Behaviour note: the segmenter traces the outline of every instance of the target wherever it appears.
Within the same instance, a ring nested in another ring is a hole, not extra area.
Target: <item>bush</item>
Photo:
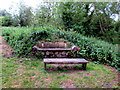
[[[96,38],[90,37],[86,37],[82,35],[75,32],[56,30],[54,28],[48,27],[30,28],[23,27],[21,28],[12,28],[7,27],[9,28],[3,28],[3,32],[2,35],[5,36],[5,39],[15,50],[18,55],[28,55],[30,50],[31,50],[34,45],[35,44],[39,41],[44,40],[48,40],[53,42],[55,39],[55,37],[61,38],[66,40],[76,45],[81,48],[81,51],[80,51],[76,53],[80,56],[79,57],[85,58],[85,59],[93,61],[97,63],[101,63],[106,64],[112,66],[116,68],[118,68],[119,64],[120,57],[118,55],[118,48],[114,45],[104,41],[95,39]]]
[[[12,24],[12,19],[11,18],[13,17],[8,16],[4,16],[6,17],[2,18],[2,26],[11,26]]]
[[[5,39],[8,43],[15,51],[18,56],[24,55],[24,56],[28,55],[31,50],[31,49],[37,42],[37,41],[41,40],[45,40],[48,36],[48,34],[46,30],[45,29],[41,29],[39,28],[38,30],[30,28],[23,27],[21,28],[14,28],[16,27],[12,28],[8,27],[6,28],[4,28],[2,34],[2,36],[5,36]]]
[[[113,67],[118,68],[119,64],[120,57],[117,55],[119,55],[118,52],[118,47],[117,47],[114,45],[104,41],[95,39],[96,38],[90,37],[86,37],[82,35],[75,32],[70,32],[69,30],[69,32],[57,30],[58,31],[54,31],[55,34],[61,38],[63,38],[73,43],[78,46],[82,49],[80,52],[76,52],[80,55],[78,56],[81,57],[88,59],[92,61],[101,63],[113,66]]]

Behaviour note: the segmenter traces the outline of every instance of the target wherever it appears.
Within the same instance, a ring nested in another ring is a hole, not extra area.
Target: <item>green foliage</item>
[[[4,28],[2,29],[3,31],[2,35],[5,36],[5,40],[12,46],[18,55],[25,55],[25,56],[29,54],[29,52],[32,48],[37,42],[38,41],[44,40],[48,40],[53,42],[55,38],[55,37],[59,38],[58,37],[68,41],[76,45],[81,48],[81,51],[77,52],[79,56],[80,57],[85,58],[89,60],[93,61],[97,63],[101,63],[110,65],[118,69],[119,63],[120,58],[118,52],[118,47],[115,46],[115,45],[99,40],[96,39],[91,37],[86,37],[82,35],[75,32],[70,31],[66,31],[56,30],[55,29],[51,27],[46,27],[32,28],[13,28],[7,27],[9,28]],[[53,38],[54,36],[54,39]]]
[[[4,16],[6,17],[2,18],[2,26],[11,26],[12,24],[12,19],[11,18],[13,17],[9,16]]]
[[[10,47],[11,45],[13,49],[14,48],[16,53],[20,56],[21,55],[26,55],[24,56],[28,55],[33,46],[37,43],[37,41],[44,39],[45,40],[48,36],[48,34],[45,29],[41,28],[38,29],[38,30],[30,28],[24,28],[26,27],[20,28],[11,28],[7,27],[9,28],[4,28],[3,31],[2,35],[5,36],[5,40],[9,43]]]
[[[8,12],[5,10],[0,10],[0,25],[5,26],[11,26],[12,24],[12,15]]]
[[[119,55],[118,52],[118,47],[115,46],[115,45],[99,40],[96,39],[91,37],[88,38],[80,34],[74,33],[76,32],[72,32],[68,31],[70,32],[60,31],[56,31],[53,33],[57,33],[55,34],[57,35],[61,38],[63,38],[73,43],[78,46],[82,49],[79,53],[78,51],[79,56],[85,58],[96,62],[97,61],[99,63],[101,63],[113,66],[116,68],[118,68],[119,64],[120,57],[117,55]]]
[[[16,26],[14,27],[19,26],[20,26],[19,21],[19,16],[18,15],[14,15],[12,19],[12,26]]]
[[[13,17],[9,17],[9,13],[5,10],[1,10],[0,12],[0,16],[5,16],[5,17],[3,21],[3,26],[10,26],[8,25],[17,26],[50,26],[50,25],[63,30],[65,29],[67,31],[75,31],[81,34],[88,36],[93,36],[99,39],[101,39],[109,42],[115,44],[117,43],[118,45],[120,31],[119,26],[119,20],[118,22],[114,20],[116,15],[119,15],[119,3],[117,2],[44,2],[38,6],[35,10],[30,7],[29,7],[22,2],[20,1],[18,4],[18,13],[12,14],[10,15]]]
[[[0,26],[2,26],[2,19],[5,17],[1,16],[0,16]]]
[[[33,19],[32,16],[33,15],[31,11],[31,7],[27,7],[23,4],[20,6],[18,20],[19,20],[19,24],[22,26],[26,26],[31,25],[32,19]]]
[[[72,2],[63,2],[65,3],[60,3],[59,9],[61,10],[61,17],[63,21],[64,27],[65,30],[74,31],[76,31],[81,34],[88,36],[93,36],[99,39],[100,39],[113,43],[118,43],[119,40],[117,39],[119,34],[118,28],[117,31],[115,27],[118,25],[111,17],[116,13],[118,15],[117,3],[116,2],[112,3],[100,3],[102,2],[96,3],[92,3],[88,2],[84,3]],[[94,10],[93,8],[94,6]],[[113,7],[115,8],[112,8]]]
[[[50,13],[50,9],[44,6],[40,6],[40,10],[39,7],[36,12],[36,18],[35,16],[37,23],[38,26],[42,26],[47,23],[48,23],[50,18],[51,18]],[[44,22],[44,23],[43,24],[43,22]]]
[[[73,2],[68,2],[63,4],[62,13],[62,17],[63,23],[65,27],[65,30],[69,30],[71,28],[73,20],[72,22],[72,19],[73,15],[71,7],[72,3]]]

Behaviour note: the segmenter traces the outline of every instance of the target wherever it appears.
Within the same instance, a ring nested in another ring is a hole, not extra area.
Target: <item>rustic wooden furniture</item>
[[[82,64],[83,71],[84,70],[86,70],[86,68],[88,61],[84,60],[86,59],[74,58],[44,58],[44,67],[46,70],[46,64]]]
[[[40,48],[36,46],[33,47],[35,48],[40,51],[41,51],[41,55],[44,57],[46,57],[51,58],[49,57],[56,58],[54,57],[59,58],[64,57],[62,58],[69,57],[73,57],[74,56],[73,53],[70,52],[73,51],[72,48]]]
[[[86,70],[86,66],[88,62],[89,61],[87,61],[84,59],[75,58],[77,57],[76,51],[80,51],[80,49],[75,46],[70,48],[71,47],[66,47],[70,45],[67,45],[67,43],[59,42],[57,42],[58,45],[55,44],[57,43],[45,42],[39,42],[37,46],[37,43],[36,46],[33,47],[33,49],[36,53],[38,50],[41,51],[41,54],[44,58],[45,56],[43,63],[44,61],[44,67],[46,70],[46,64],[82,64],[83,69]]]

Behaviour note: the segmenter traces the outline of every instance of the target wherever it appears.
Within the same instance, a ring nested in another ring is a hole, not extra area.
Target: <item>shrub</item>
[[[12,21],[11,16],[4,16],[6,17],[2,18],[2,26],[11,26],[12,25]]]
[[[52,41],[52,42],[56,40],[55,37],[59,38],[59,39],[61,38],[76,45],[81,48],[81,49],[82,50],[77,52],[78,56],[86,59],[89,60],[93,61],[97,63],[101,63],[106,64],[112,66],[116,68],[118,68],[119,64],[120,57],[118,55],[118,48],[114,45],[104,41],[95,39],[96,38],[90,37],[86,37],[82,35],[75,32],[69,31],[67,31],[57,30],[51,27],[47,27],[31,28],[24,27],[20,28],[16,28],[8,27],[7,28],[3,28],[3,32],[2,35],[5,36],[5,39],[15,50],[18,55],[28,55],[30,50],[31,50],[34,45],[35,44],[39,41],[43,40],[47,40]]]
[[[41,40],[45,40],[48,36],[48,34],[46,30],[44,29],[40,30],[40,29],[38,30],[34,29],[34,30],[31,28],[25,28],[27,27],[19,28],[11,28],[7,27],[9,28],[4,28],[3,31],[2,35],[5,36],[5,39],[8,43],[15,51],[18,56],[24,55],[24,56],[28,55],[31,50],[31,49],[34,45],[35,43],[36,45],[37,41]]]
[[[88,59],[92,61],[101,63],[113,66],[116,68],[118,68],[119,64],[120,57],[118,55],[118,48],[114,45],[104,41],[95,39],[96,38],[90,37],[86,37],[82,35],[75,32],[70,32],[69,30],[69,32],[57,30],[53,32],[55,33],[55,34],[61,38],[63,38],[73,43],[78,46],[82,49],[80,52],[76,52],[80,55],[78,56]]]

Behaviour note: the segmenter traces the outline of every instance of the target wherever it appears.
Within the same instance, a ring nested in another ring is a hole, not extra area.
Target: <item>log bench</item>
[[[38,55],[38,51],[40,51],[40,55],[47,58],[63,58],[70,57],[68,58],[77,57],[77,53],[76,55],[77,52],[75,51],[80,51],[80,49],[79,48],[74,46],[75,47],[70,46],[68,43],[62,42],[56,42],[54,43],[50,42],[46,42],[40,41],[42,42],[38,42],[32,49],[33,51],[33,55],[39,56]]]
[[[69,45],[69,44],[62,41],[56,42],[55,43],[49,42],[41,41],[39,42],[32,48],[34,52],[34,55],[38,56],[37,55],[37,51],[40,51],[41,56],[46,57],[43,59],[44,65],[45,70],[46,68],[46,64],[82,64],[82,68],[85,70],[86,70],[86,66],[88,62],[89,61],[87,61],[84,59],[76,58],[77,56],[77,51],[80,51],[80,49],[74,45],[72,46]]]
[[[46,69],[46,64],[82,64],[83,71],[84,70],[86,70],[86,68],[88,61],[84,59],[76,58],[44,58],[44,62],[43,60],[44,64],[45,71]]]

